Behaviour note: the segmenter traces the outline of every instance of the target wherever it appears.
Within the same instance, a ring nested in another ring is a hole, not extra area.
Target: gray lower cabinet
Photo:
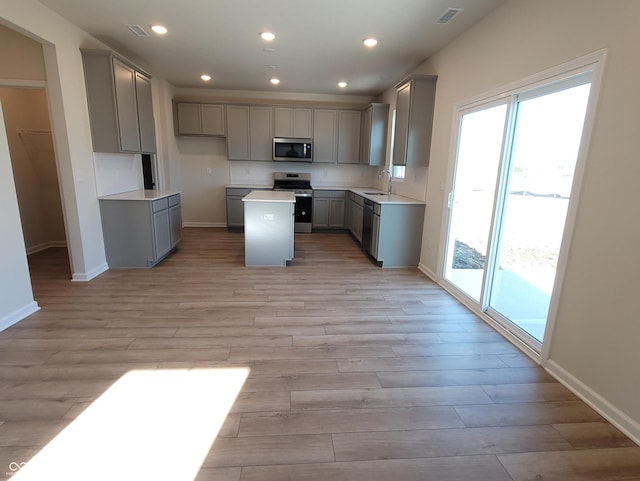
[[[425,206],[414,204],[379,204],[375,203],[372,230],[372,255],[382,267],[416,267],[420,261],[420,256]]]
[[[338,190],[314,190],[313,197],[312,222],[313,229],[345,229],[345,203],[346,191]]]
[[[362,242],[363,216],[364,210],[363,206],[364,204],[364,198],[352,192],[349,192],[349,212],[348,216],[349,222],[348,228],[352,235],[360,242]]]
[[[169,218],[171,241],[172,248],[174,248],[182,241],[182,222],[181,199],[179,194],[173,195],[168,198],[169,204]]]
[[[228,187],[226,189],[226,206],[227,228],[231,230],[240,230],[244,228],[244,207],[242,199],[251,192],[255,190],[272,190],[269,188],[250,188]]]
[[[100,199],[100,207],[107,260],[109,267],[114,268],[142,268],[153,267],[165,257],[178,245],[182,238],[182,223],[180,194],[173,194],[165,197],[150,199],[124,199],[118,195]]]
[[[246,224],[244,237],[245,243],[245,266],[284,266],[294,257],[294,219],[295,197],[292,193],[285,193],[290,195],[291,201],[272,200],[271,196],[265,194],[281,194],[277,192],[260,193],[256,192],[243,200]]]

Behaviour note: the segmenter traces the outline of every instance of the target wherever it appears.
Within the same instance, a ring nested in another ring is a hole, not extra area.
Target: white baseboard
[[[567,371],[559,365],[554,360],[549,360],[546,365],[546,369],[550,374],[571,391],[636,443],[640,445],[640,423],[631,418],[596,392]]]
[[[28,304],[1,319],[0,320],[0,332],[15,324],[28,316],[32,314],[40,309],[38,305],[34,300]]]
[[[71,281],[75,282],[87,282],[91,280],[104,272],[108,270],[108,265],[109,264],[105,263],[86,273],[73,273]]]
[[[199,227],[208,228],[214,227],[217,228],[225,228],[227,227],[226,223],[214,222],[184,222],[182,227],[194,227],[201,228]]]
[[[420,262],[418,266],[418,269],[428,277],[432,280],[437,283],[437,277],[436,273],[429,269],[426,265],[421,262]]]
[[[26,248],[26,254],[29,255],[54,247],[67,247],[66,241],[49,241],[37,245]]]

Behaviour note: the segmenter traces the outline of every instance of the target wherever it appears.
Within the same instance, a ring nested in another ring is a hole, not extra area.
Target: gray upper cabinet
[[[369,105],[367,109],[363,112],[361,154],[360,163],[375,166],[383,166],[386,162],[387,136],[389,109],[389,104],[374,103]]]
[[[251,160],[272,161],[272,154],[273,129],[272,124],[273,110],[271,106],[249,106],[227,105],[227,133],[228,155],[229,160]]]
[[[156,152],[155,139],[155,130],[151,97],[151,85],[148,77],[143,73],[106,50],[91,50],[83,49],[82,53],[93,146],[95,152],[129,152],[133,153],[146,152]]]
[[[136,80],[135,71],[128,66],[116,59],[113,59],[113,70],[115,87],[117,122],[120,135],[120,150],[128,152],[141,152],[141,147],[135,86]]]
[[[175,105],[176,112],[175,119],[175,131],[176,135],[213,136],[226,136],[225,123],[225,106],[217,104],[206,104],[183,102],[177,102]]]
[[[151,82],[149,78],[136,71],[135,75],[136,97],[138,112],[138,117],[141,151],[147,153],[151,153],[156,151],[156,146],[155,125],[153,115],[153,109],[151,87]]]
[[[408,78],[396,86],[397,90],[397,97],[393,160],[394,165],[425,166],[429,164],[435,98],[436,76],[419,76],[415,75]]]
[[[272,161],[273,137],[273,129],[272,124],[273,108],[269,106],[250,106],[250,121],[250,160]]]
[[[297,138],[313,138],[313,118],[312,109],[307,108],[274,107],[274,137]]]
[[[249,118],[249,106],[239,106],[227,105],[227,134],[228,160],[250,160]]]
[[[337,110],[333,109],[314,109],[313,129],[314,149],[313,158],[313,162],[322,163],[336,163],[338,156],[338,123]]]
[[[338,163],[353,164],[358,164],[360,161],[360,154],[361,110],[338,110],[338,155],[337,157]]]

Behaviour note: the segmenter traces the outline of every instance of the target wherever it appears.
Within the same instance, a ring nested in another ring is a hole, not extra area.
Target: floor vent
[[[448,8],[447,11],[442,14],[435,22],[437,24],[446,24],[450,22],[453,18],[463,10],[462,8]]]
[[[140,25],[133,25],[129,24],[127,25],[126,25],[136,36],[141,37],[150,37],[150,34],[143,29]]]

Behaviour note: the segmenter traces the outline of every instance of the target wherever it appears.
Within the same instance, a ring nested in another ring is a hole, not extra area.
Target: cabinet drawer
[[[349,198],[354,202],[361,206],[365,205],[364,204],[364,198],[359,195],[352,192],[349,193]]]
[[[171,208],[172,207],[180,204],[180,194],[176,194],[171,196],[168,198],[168,204]]]
[[[168,208],[168,198],[161,198],[163,199],[159,199],[152,202],[152,211],[155,213]]]
[[[345,191],[339,190],[314,190],[312,195],[316,198],[344,198],[345,196]]]
[[[243,188],[227,188],[226,191],[226,195],[237,196],[245,196],[249,194],[252,190],[253,189]]]

